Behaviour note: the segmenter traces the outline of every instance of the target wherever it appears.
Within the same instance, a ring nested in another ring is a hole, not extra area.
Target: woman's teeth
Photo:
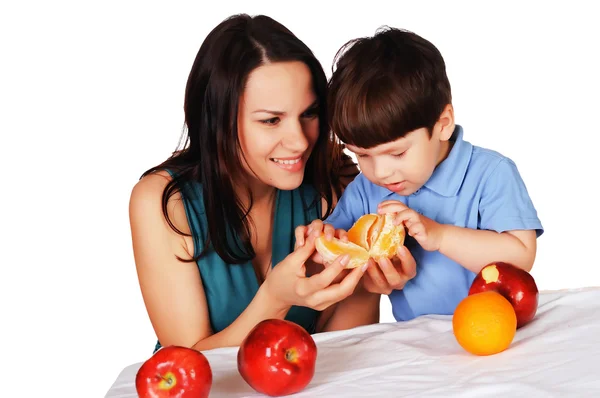
[[[292,160],[282,160],[274,158],[272,160],[277,163],[284,164],[289,164],[287,165],[295,164],[299,162],[301,158],[299,158]]]

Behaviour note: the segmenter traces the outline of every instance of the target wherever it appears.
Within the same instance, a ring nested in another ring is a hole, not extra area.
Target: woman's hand
[[[323,234],[326,240],[330,240],[335,237],[347,243],[348,240],[346,231],[342,229],[336,229],[330,224],[324,224],[320,219],[316,219],[307,226],[300,226],[295,229],[295,249],[303,245],[310,236],[313,235],[317,237]],[[324,265],[328,265],[330,264],[325,264],[323,259],[319,253],[316,250],[311,257],[310,260],[316,264]]]
[[[372,265],[368,267],[368,271],[363,280],[363,285],[364,289],[372,293],[389,294],[394,290],[399,290],[403,288],[408,281],[416,276],[416,263],[411,253],[405,246],[401,246],[398,250],[396,256],[391,260],[387,258],[382,258],[377,261],[379,267]],[[371,258],[369,262],[375,262]]]
[[[315,252],[315,240],[322,232],[312,230],[310,235],[305,239],[302,245],[297,245],[296,249],[282,261],[274,267],[262,286],[276,305],[282,308],[288,308],[293,305],[309,307],[321,311],[351,295],[364,274],[363,267],[359,267],[346,274],[339,283],[334,282],[338,276],[345,271],[345,265],[350,261],[350,255],[342,255],[319,273],[307,278],[305,264]]]

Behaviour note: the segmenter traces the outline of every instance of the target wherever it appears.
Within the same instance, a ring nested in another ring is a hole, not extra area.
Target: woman
[[[238,345],[259,321],[269,318],[285,318],[297,323],[311,333],[346,328],[378,321],[379,297],[356,287],[365,270],[343,271],[347,258],[342,257],[320,272],[309,258],[314,255],[314,242],[318,229],[294,249],[296,228],[329,215],[344,186],[358,173],[356,167],[328,131],[326,111],[326,78],[321,66],[310,50],[284,26],[265,16],[238,15],[223,21],[207,36],[196,57],[187,82],[184,106],[187,135],[185,148],[176,152],[165,162],[147,171],[133,189],[130,202],[130,218],[134,253],[141,290],[150,319],[159,341],[156,346],[181,345],[201,350]]]

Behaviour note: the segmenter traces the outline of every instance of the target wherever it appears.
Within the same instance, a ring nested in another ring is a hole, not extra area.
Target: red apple
[[[178,346],[169,346],[161,349],[143,363],[136,375],[136,390],[140,398],[204,398],[208,397],[212,384],[212,371],[208,361],[202,353],[194,349]]]
[[[289,321],[276,319],[269,319],[261,322],[252,329],[242,343],[239,349],[237,358],[238,370],[243,379],[257,392],[271,396],[282,396],[296,393],[304,389],[310,382],[314,376],[317,353],[317,347],[311,335],[300,326]]]
[[[530,273],[511,264],[502,262],[496,262],[487,265],[477,274],[469,290],[469,295],[485,291],[495,291],[501,294],[512,304],[517,316],[517,328],[524,326],[533,319],[537,311],[539,294],[537,286],[534,279]]]

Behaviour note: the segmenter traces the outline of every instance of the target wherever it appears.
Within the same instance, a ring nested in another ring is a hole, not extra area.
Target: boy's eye
[[[277,124],[280,120],[279,117],[274,117],[272,118],[260,120],[261,123],[268,125],[273,125]]]
[[[403,156],[406,152],[406,151],[396,154],[393,154],[394,157],[399,157]]]

